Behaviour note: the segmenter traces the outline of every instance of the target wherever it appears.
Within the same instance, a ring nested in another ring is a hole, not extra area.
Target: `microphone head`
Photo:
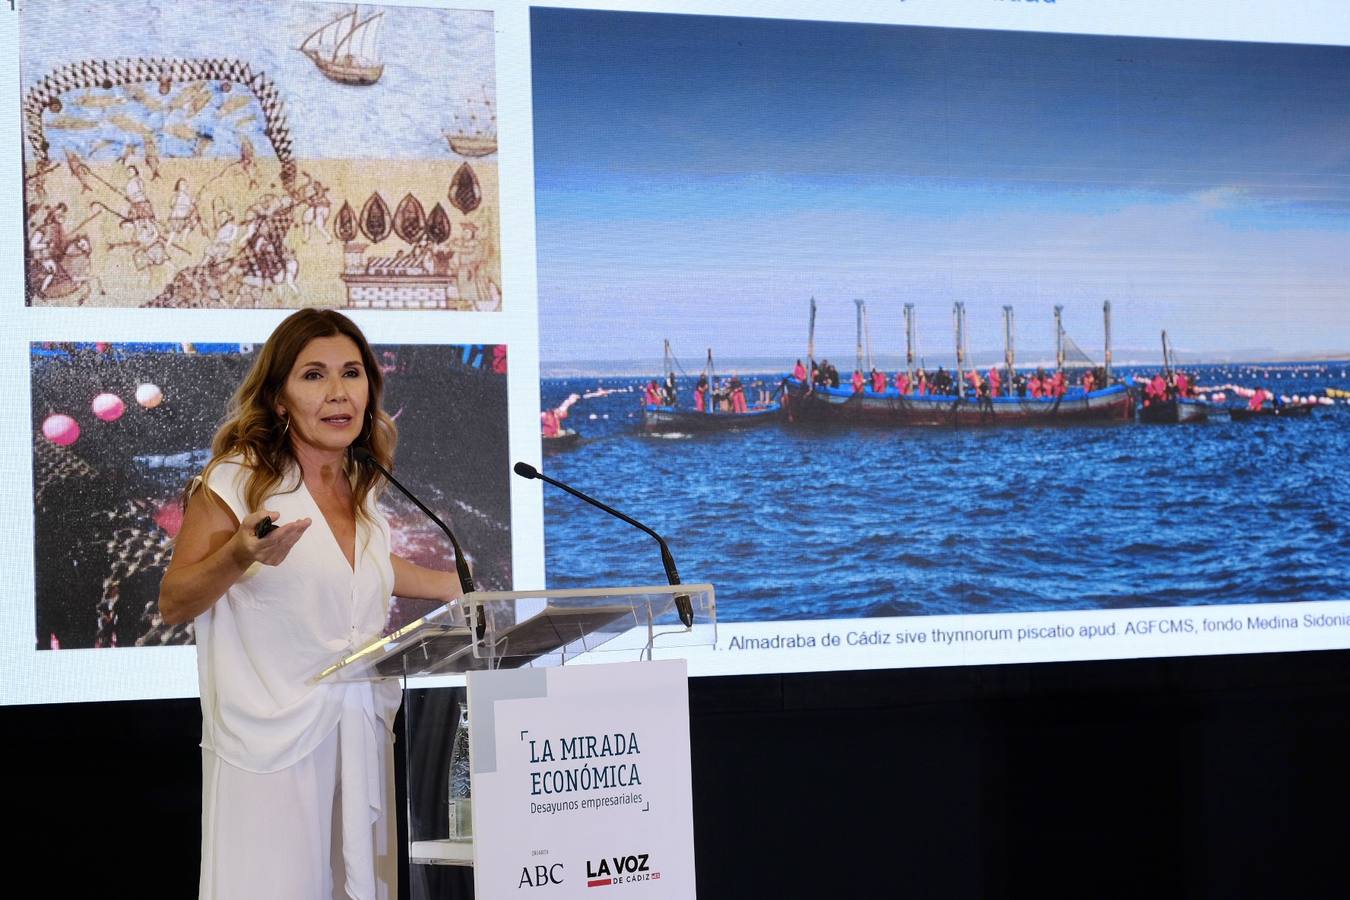
[[[351,449],[351,454],[354,459],[361,463],[370,463],[374,461],[373,455],[366,447],[353,446]]]
[[[539,477],[539,472],[532,466],[524,462],[516,462],[513,469],[516,474],[528,479],[534,479]]]

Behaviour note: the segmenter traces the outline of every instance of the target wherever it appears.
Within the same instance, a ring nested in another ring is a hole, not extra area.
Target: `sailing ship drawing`
[[[442,132],[452,151],[461,156],[471,158],[477,158],[491,155],[497,151],[496,112],[491,98],[486,96],[481,104],[481,112],[473,100],[467,100],[464,117],[454,113],[453,127]]]
[[[383,74],[384,66],[379,54],[378,41],[384,13],[376,12],[362,19],[358,4],[310,34],[299,48],[327,78],[343,84],[364,86],[376,83]]]

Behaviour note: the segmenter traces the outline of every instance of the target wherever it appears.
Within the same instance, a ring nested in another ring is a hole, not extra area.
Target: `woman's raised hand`
[[[303,518],[276,527],[263,537],[257,535],[257,527],[264,518],[275,518],[279,515],[276,511],[260,510],[252,513],[244,518],[232,539],[233,551],[236,560],[245,568],[255,562],[271,566],[279,565],[311,524],[311,519]]]

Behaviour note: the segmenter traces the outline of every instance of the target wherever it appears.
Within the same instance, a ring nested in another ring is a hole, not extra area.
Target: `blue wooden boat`
[[[653,433],[696,433],[731,430],[770,424],[778,420],[782,408],[780,402],[775,401],[768,404],[751,406],[747,412],[741,413],[713,411],[700,412],[691,408],[654,405],[643,405],[643,429]]]
[[[1070,424],[1133,420],[1134,396],[1123,384],[1089,392],[1074,388],[1058,398],[992,397],[982,404],[970,395],[901,394],[894,387],[880,393],[869,390],[855,392],[849,387],[812,386],[789,376],[785,381],[784,403],[790,421],[830,421],[887,426],[981,426]]]
[[[1139,407],[1139,419],[1140,423],[1163,424],[1201,423],[1207,421],[1211,405],[1198,399],[1177,397],[1168,400],[1145,403]]]
[[[1158,424],[1176,424],[1199,423],[1207,421],[1210,405],[1195,398],[1177,396],[1175,369],[1166,331],[1161,332],[1163,368],[1169,386],[1167,392],[1170,396],[1160,399],[1151,400],[1147,395],[1143,397],[1139,410],[1139,419],[1141,423]]]
[[[711,386],[717,382],[711,349],[709,347],[700,383],[705,389],[705,411],[700,411],[694,407],[680,404],[644,403],[642,408],[643,428],[650,433],[699,433],[739,429],[769,424],[778,420],[782,405],[776,400],[749,405],[746,412],[734,412],[718,409],[711,395]],[[672,388],[662,399],[671,400],[675,398],[673,387],[676,363],[669,340],[664,341],[664,365],[667,382]]]

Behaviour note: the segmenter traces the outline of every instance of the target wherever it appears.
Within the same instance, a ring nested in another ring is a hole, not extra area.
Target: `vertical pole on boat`
[[[1172,371],[1170,361],[1170,357],[1166,330],[1164,329],[1161,334],[1163,357],[1163,365],[1165,377],[1170,381],[1172,377]]]
[[[914,377],[914,303],[906,303],[904,307],[906,338],[906,370],[909,383],[913,385]]]
[[[1111,303],[1108,299],[1103,305],[1104,323],[1104,338],[1105,342],[1104,359],[1106,378],[1108,385],[1111,379],[1112,356],[1111,343]]]
[[[667,387],[671,382],[671,377],[673,373],[673,355],[668,338],[663,340],[663,368],[659,395],[662,399],[661,405],[675,406],[674,396],[667,396]]]
[[[1062,305],[1054,305],[1054,311],[1056,358],[1056,368],[1061,371],[1064,366],[1064,331],[1062,325]]]
[[[957,397],[961,396],[963,391],[965,359],[964,346],[964,302],[956,301],[953,309],[956,346],[956,366],[957,370],[956,387]]]
[[[862,316],[863,336],[866,355],[867,368],[865,372],[869,373],[873,367],[873,360],[870,339],[870,324],[865,303],[862,308]]]
[[[810,300],[809,324],[808,347],[808,382],[810,378],[810,371],[814,369],[814,339],[816,316],[816,302],[812,296]]]
[[[855,357],[855,370],[862,370],[863,354],[862,325],[864,302],[862,299],[855,299],[856,314],[855,319],[856,340]]]
[[[704,401],[704,407],[706,412],[711,413],[715,411],[714,406],[714,398],[716,394],[716,386],[715,371],[711,349],[709,346],[707,353],[705,364],[705,370],[707,374],[708,384]]]
[[[1006,385],[1007,393],[1011,395],[1015,373],[1015,358],[1013,316],[1013,307],[1009,305],[1003,305],[1005,332],[1005,357]]]

